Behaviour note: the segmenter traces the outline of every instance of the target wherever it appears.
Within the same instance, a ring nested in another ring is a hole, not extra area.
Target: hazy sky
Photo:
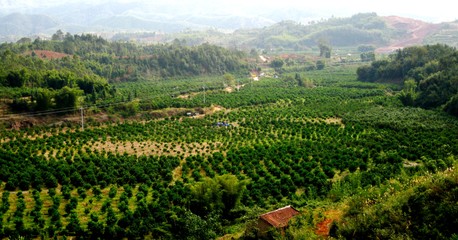
[[[445,21],[453,21],[458,19],[458,14],[456,10],[456,2],[449,0],[384,0],[346,0],[342,1],[336,0],[321,0],[317,1],[306,1],[318,9],[322,9],[328,7],[337,15],[344,14],[351,14],[355,12],[377,12],[377,14],[382,16],[395,15],[418,18],[423,20],[436,22]]]
[[[253,0],[249,1],[245,0],[231,0],[230,2],[249,2],[258,6],[267,5],[273,7],[282,7],[286,5],[302,8],[312,9],[318,13],[322,11],[325,15],[330,13],[337,17],[346,17],[361,12],[376,12],[377,14],[382,16],[395,15],[418,18],[423,20],[436,22],[443,21],[453,21],[458,19],[458,14],[455,1],[447,0],[361,0],[314,0],[310,1],[302,0],[276,0],[278,1]]]
[[[380,16],[396,15],[415,18],[431,22],[450,21],[458,20],[458,14],[456,10],[456,3],[450,0],[436,0],[432,1],[414,0],[316,0],[309,1],[303,0],[115,0],[113,1],[103,0],[0,0],[0,8],[17,10],[22,8],[27,9],[31,7],[56,5],[65,2],[71,2],[75,3],[82,2],[90,3],[111,2],[147,2],[153,4],[182,5],[188,5],[195,9],[200,7],[204,12],[214,11],[214,13],[231,11],[236,12],[249,12],[256,14],[256,9],[304,9],[308,12],[313,12],[315,16],[326,18],[333,16],[338,17],[347,17],[360,12],[375,12]],[[289,17],[285,15],[285,20]]]

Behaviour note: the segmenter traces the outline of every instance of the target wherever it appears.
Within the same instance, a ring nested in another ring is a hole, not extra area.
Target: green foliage
[[[316,69],[319,70],[323,70],[325,68],[326,64],[324,60],[317,60],[316,65]]]
[[[238,180],[236,176],[227,174],[212,178],[205,178],[204,181],[195,183],[191,188],[192,197],[191,202],[191,210],[200,216],[206,216],[211,213],[215,213],[222,214],[222,218],[229,218],[232,210],[240,203],[241,197],[245,190],[246,182]]]
[[[373,52],[364,52],[360,54],[361,61],[364,62],[368,62],[375,61],[375,53]]]
[[[64,87],[55,94],[56,107],[59,109],[69,109],[73,108],[73,109],[77,107],[78,99],[78,98],[82,93],[82,91],[77,89],[72,89],[66,86]]]
[[[404,86],[402,91],[400,92],[399,97],[402,103],[406,106],[414,106],[416,99],[418,96],[416,89],[417,89],[417,84],[414,79],[409,79],[405,81],[404,82]]]
[[[235,86],[236,84],[234,75],[233,75],[229,73],[225,73],[223,76],[225,86],[226,85],[231,86]]]
[[[445,175],[442,173],[432,176],[426,181],[411,187],[407,187],[401,191],[389,190],[383,194],[388,197],[380,199],[375,198],[355,197],[351,201],[349,209],[344,217],[336,226],[336,233],[333,237],[339,237],[357,239],[377,238],[390,239],[448,239],[456,233],[455,227],[458,223],[455,216],[458,212],[458,208],[456,204],[456,193],[458,190],[457,171],[453,169],[453,172]],[[374,197],[386,188],[381,188],[372,194]],[[399,185],[390,184],[389,188],[399,188]]]
[[[319,238],[313,230],[317,227],[314,224],[316,220],[315,220],[312,212],[301,212],[300,216],[296,216],[289,221],[288,223],[288,227],[285,232],[285,237],[288,239],[319,239]]]
[[[7,76],[6,75],[6,80],[7,86],[14,87],[22,87],[28,81],[29,77],[28,73],[26,69],[20,69],[22,70],[18,70],[9,72]]]
[[[458,94],[454,96],[445,104],[444,109],[447,112],[453,115],[458,116]]]
[[[222,228],[221,224],[218,220],[218,217],[213,214],[208,215],[204,218],[189,211],[185,211],[183,215],[180,219],[180,231],[178,236],[182,239],[194,240],[205,239],[214,239],[218,237],[221,233]]]
[[[80,235],[82,230],[80,224],[77,214],[74,212],[73,211],[70,215],[70,219],[69,222],[65,228],[67,234],[70,235]]]
[[[37,40],[32,43],[0,44],[0,85],[10,88],[19,88],[26,87],[32,90],[26,89],[20,96],[11,94],[11,90],[6,92],[0,91],[1,95],[11,99],[15,99],[11,105],[12,111],[27,111],[31,110],[42,111],[54,109],[70,108],[76,106],[68,97],[58,98],[66,94],[67,90],[60,91],[65,87],[82,90],[85,94],[80,94],[87,103],[94,104],[116,94],[115,89],[107,82],[134,81],[155,78],[166,78],[182,76],[219,75],[226,73],[233,73],[246,72],[250,67],[244,60],[245,54],[240,51],[233,51],[208,44],[192,47],[183,46],[179,44],[140,46],[127,43],[115,42],[111,43],[99,37],[91,35],[73,35],[66,34],[63,38],[59,37],[57,41],[47,41]],[[53,54],[60,54],[64,52],[72,55],[48,59],[40,57],[46,53]],[[50,92],[43,93],[47,90],[39,90],[39,98],[35,100],[36,88],[48,89]],[[38,56],[33,50],[45,52]],[[26,100],[30,97],[31,101]],[[55,33],[59,36],[63,35]]]
[[[45,111],[51,109],[53,102],[52,103],[53,94],[50,90],[44,89],[39,89],[35,94],[34,96],[36,100],[36,103],[35,110],[40,111]]]
[[[201,77],[116,83],[117,98],[130,94],[138,104],[136,117],[141,119],[113,120],[107,123],[90,121],[84,132],[71,125],[62,127],[38,126],[20,130],[0,129],[0,178],[5,189],[17,192],[19,188],[25,189],[23,201],[2,189],[1,215],[4,232],[15,232],[15,225],[27,231],[33,227],[30,237],[57,238],[70,233],[82,238],[131,239],[149,237],[155,239],[215,238],[230,233],[237,236],[247,221],[255,219],[265,209],[273,209],[290,203],[309,210],[328,204],[339,206],[349,204],[349,218],[365,219],[359,214],[376,201],[416,182],[416,177],[450,168],[456,161],[458,140],[456,136],[458,126],[457,119],[439,111],[403,107],[397,95],[391,92],[395,85],[356,81],[355,67],[340,66],[336,67],[329,64],[325,71],[311,71],[285,73],[281,78],[264,77],[255,82],[240,78],[246,86],[235,92],[229,93],[222,91],[222,75]],[[293,238],[311,236],[317,220],[311,213],[293,224],[291,230],[284,233]],[[394,229],[373,227],[385,231],[377,236],[386,236],[405,225],[397,224]],[[398,207],[369,216],[382,216],[387,211],[391,217],[401,212]],[[406,81],[405,91],[420,90],[410,81]],[[299,87],[305,80],[312,82],[319,87]],[[49,191],[33,191],[33,200],[28,188],[49,188]],[[338,223],[334,233],[343,235],[344,230]],[[199,117],[186,117],[188,111],[201,113]],[[229,127],[218,127],[219,122],[231,123]],[[20,89],[7,88],[19,96]],[[452,212],[453,208],[440,207]],[[381,187],[385,190],[373,192]]]
[[[399,50],[391,55],[391,61],[381,60],[373,62],[370,67],[363,67],[364,71],[372,73],[363,75],[358,74],[358,78],[363,81],[367,81],[372,82],[381,80],[398,81],[408,78],[413,78],[418,82],[425,79],[429,75],[435,72],[433,63],[438,60],[447,58],[455,52],[455,49],[445,45],[427,45],[425,46],[419,46],[409,47],[402,50]],[[443,67],[453,66],[453,62],[448,63],[443,63]]]
[[[139,111],[140,109],[140,101],[137,99],[135,99],[131,101],[121,105],[117,106],[116,109],[123,117],[135,116]]]
[[[316,22],[312,21],[305,25],[291,21],[283,21],[266,28],[254,30],[242,30],[236,31],[233,35],[234,39],[244,39],[248,36],[255,36],[254,40],[249,38],[248,42],[251,46],[255,46],[260,49],[267,49],[278,48],[289,49],[297,51],[304,50],[308,50],[316,46],[316,43],[325,38],[330,45],[339,47],[364,45],[366,46],[379,45],[387,43],[392,39],[396,39],[402,37],[403,31],[396,32],[386,24],[385,20],[374,13],[361,13],[347,18],[332,18]]]
[[[332,49],[330,45],[325,41],[320,41],[319,43],[320,55],[321,57],[330,58],[331,56],[331,49]]]
[[[379,81],[399,82],[404,81],[411,85],[418,85],[418,88],[412,89],[413,88],[405,89],[398,95],[405,106],[417,106],[430,109],[444,106],[446,111],[449,109],[446,105],[449,101],[453,107],[452,101],[452,97],[458,93],[458,83],[454,74],[458,65],[458,52],[453,48],[443,45],[430,45],[419,47],[411,47],[399,50],[395,54],[391,55],[391,61],[383,60],[375,61],[369,66],[360,67],[357,71],[359,80],[372,82]],[[452,113],[455,111],[448,111]]]
[[[281,59],[275,59],[271,61],[270,66],[273,68],[277,69],[281,69],[283,67],[284,63],[285,62]]]
[[[114,186],[110,188],[109,195],[110,198],[114,198],[116,196],[117,192],[117,188],[118,187]]]

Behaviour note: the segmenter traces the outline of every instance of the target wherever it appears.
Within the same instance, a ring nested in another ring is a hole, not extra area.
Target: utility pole
[[[84,108],[82,107],[80,108],[81,114],[81,123],[82,131],[84,131],[84,113],[83,115]]]
[[[204,105],[206,102],[206,95],[205,86],[203,86],[203,92],[204,90],[203,95],[204,97],[203,100]]]

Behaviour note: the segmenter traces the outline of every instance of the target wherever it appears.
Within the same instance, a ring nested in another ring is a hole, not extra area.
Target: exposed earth
[[[390,43],[389,46],[383,47],[376,49],[376,53],[389,53],[394,51],[400,48],[416,45],[421,45],[426,37],[436,33],[441,29],[441,24],[437,24],[429,23],[409,18],[405,18],[397,16],[386,16],[388,17],[383,17],[389,27],[405,32],[406,34],[400,38]]]

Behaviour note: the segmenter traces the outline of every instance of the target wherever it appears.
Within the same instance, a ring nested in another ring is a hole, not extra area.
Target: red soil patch
[[[29,51],[25,53],[25,55],[32,56],[34,51],[35,55],[36,53],[36,56],[42,59],[60,59],[62,58],[72,56],[64,53],[63,53],[45,50],[33,50],[33,51]]]
[[[338,220],[341,218],[342,214],[342,212],[338,210],[328,210],[330,211],[326,211],[325,214],[326,218],[324,220],[317,224],[315,232],[318,235],[326,238],[327,237],[329,236],[330,229],[333,222]]]
[[[331,225],[334,220],[332,219],[325,219],[325,220],[317,224],[317,228],[315,232],[316,234],[320,236],[327,237],[329,236],[329,233]]]
[[[392,42],[389,46],[376,49],[376,53],[389,53],[394,51],[398,49],[410,46],[422,44],[425,38],[426,37],[438,31],[442,27],[438,24],[435,24],[424,22],[423,21],[395,16],[390,16],[386,17],[383,17],[389,27],[405,32],[405,35],[398,39]]]

